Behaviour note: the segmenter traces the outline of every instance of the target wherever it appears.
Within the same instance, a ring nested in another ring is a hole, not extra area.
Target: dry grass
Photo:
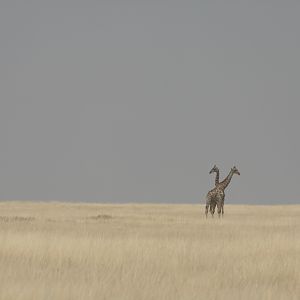
[[[204,219],[204,205],[107,205],[89,204],[37,203],[5,202],[0,204],[0,299],[125,299],[188,299],[300,299],[300,206],[225,206],[225,219]]]

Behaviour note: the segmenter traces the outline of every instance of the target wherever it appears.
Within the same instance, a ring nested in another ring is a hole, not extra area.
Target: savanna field
[[[300,299],[300,205],[267,206],[225,205],[225,214],[223,220],[217,217],[205,219],[204,205],[175,205],[129,204],[124,205],[45,203],[21,202],[0,202],[0,299],[25,300],[42,299],[122,299],[126,300],[161,299]]]

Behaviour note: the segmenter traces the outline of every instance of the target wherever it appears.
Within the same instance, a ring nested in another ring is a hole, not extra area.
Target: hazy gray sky
[[[133,1],[129,0],[77,1],[22,1],[2,0],[0,6],[0,199],[55,200],[117,202],[172,202],[203,203],[207,191],[213,187],[214,179],[208,172],[215,163],[220,167],[222,177],[226,176],[233,164],[237,166],[242,176],[235,176],[226,194],[227,203],[299,203],[300,131],[300,34],[300,1]]]

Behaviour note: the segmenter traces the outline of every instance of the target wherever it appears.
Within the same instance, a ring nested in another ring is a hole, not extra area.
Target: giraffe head
[[[215,171],[217,173],[219,170],[217,166],[215,164],[214,166],[209,173],[210,174],[214,173]]]
[[[233,173],[234,174],[240,175],[240,173],[236,167],[235,166],[231,169]]]

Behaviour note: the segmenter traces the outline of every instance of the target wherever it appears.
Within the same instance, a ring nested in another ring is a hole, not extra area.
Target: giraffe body
[[[205,211],[206,217],[208,213],[208,209],[210,209],[210,212],[213,217],[215,211],[216,205],[218,209],[218,213],[220,214],[222,210],[222,203],[224,203],[225,194],[223,189],[217,186],[218,187],[216,187],[210,191],[208,193],[206,197],[206,207]]]

